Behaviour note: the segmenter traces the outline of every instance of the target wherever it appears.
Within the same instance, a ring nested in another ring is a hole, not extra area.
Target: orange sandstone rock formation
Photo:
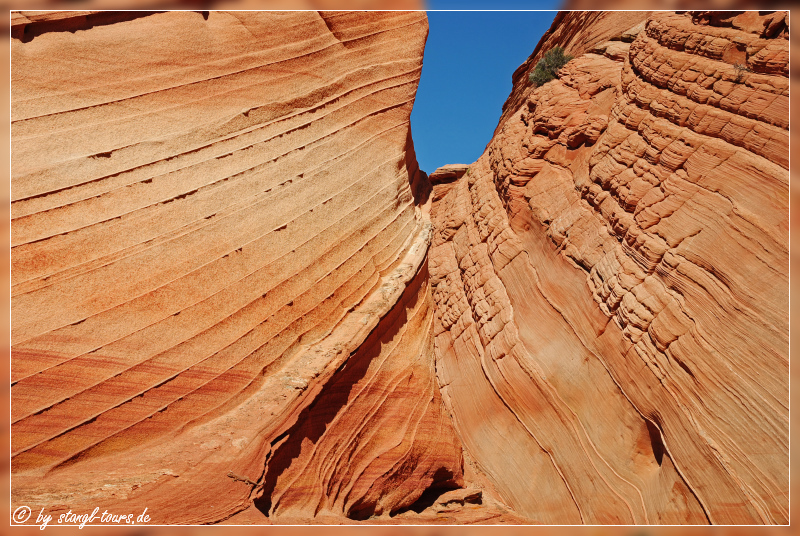
[[[11,161],[11,442],[12,502],[51,512],[142,512],[158,523],[788,523],[788,16],[784,13],[560,13],[530,59],[513,74],[514,86],[492,140],[477,163],[446,166],[427,176],[417,166],[409,125],[427,29],[424,13],[24,12],[12,14]],[[534,89],[526,79],[540,57],[557,44],[575,56],[555,80]]]
[[[512,91],[503,106],[503,112],[498,124],[498,128],[525,102],[534,88],[528,82],[528,76],[545,53],[556,46],[561,46],[569,54],[575,57],[590,51],[600,43],[612,40],[621,44],[632,41],[639,29],[650,13],[645,11],[629,11],[625,12],[605,11],[582,11],[580,12],[560,12],[556,15],[550,28],[542,37],[528,60],[515,70],[512,77]]]
[[[435,230],[430,252],[431,282],[437,307],[435,324],[437,367],[442,392],[468,456],[514,510],[539,521],[558,523],[788,523],[788,385],[788,44],[785,12],[762,14],[655,13],[637,28],[617,27],[619,38],[596,43],[561,70],[559,79],[530,90],[523,75],[535,59],[515,72],[515,87],[497,131],[482,157],[458,181],[434,185],[432,214]],[[563,14],[536,50],[582,40],[574,34],[600,35],[583,13]]]
[[[428,182],[415,161],[409,126],[427,29],[425,13],[173,12],[122,17],[40,16],[38,29],[12,39],[12,303],[12,501],[36,509],[109,507],[110,512],[146,507],[154,523],[217,522],[255,503],[274,519],[286,514],[310,518],[322,512],[357,519],[407,510],[426,490],[459,488],[463,483],[461,449],[442,405],[434,373],[431,333],[433,318],[426,258],[431,226],[423,209]]]

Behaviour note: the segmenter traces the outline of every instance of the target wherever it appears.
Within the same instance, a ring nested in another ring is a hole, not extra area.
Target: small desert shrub
[[[738,64],[738,63],[733,66],[736,72],[735,83],[741,83],[744,78],[744,74],[752,72],[745,64]]]
[[[557,46],[545,53],[529,76],[529,80],[536,88],[551,80],[556,78],[558,70],[571,60],[573,57],[565,52],[563,48]]]

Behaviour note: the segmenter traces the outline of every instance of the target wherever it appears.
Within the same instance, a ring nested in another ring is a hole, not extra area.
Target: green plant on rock
[[[568,62],[574,57],[566,53],[562,47],[556,46],[545,53],[529,76],[529,80],[536,88],[547,82],[556,78],[558,70],[562,68]]]
[[[737,83],[741,83],[744,79],[745,73],[751,73],[752,71],[744,64],[738,64],[738,63],[733,66],[736,72],[735,81]]]

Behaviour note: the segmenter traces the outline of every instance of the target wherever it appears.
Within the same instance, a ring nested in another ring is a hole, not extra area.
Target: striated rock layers
[[[504,117],[483,156],[459,179],[434,185],[431,213],[435,228],[429,261],[436,311],[434,328],[438,378],[470,466],[483,473],[513,510],[543,523],[789,523],[788,197],[788,16],[784,13],[743,13],[654,13],[639,25],[633,13],[614,39],[602,38],[561,69],[559,78],[535,89],[522,88],[535,60],[519,69]],[[576,24],[585,13],[562,14],[537,51],[584,40],[573,32],[595,35],[606,14],[593,14],[594,22]]]
[[[433,312],[426,258],[431,228],[424,205],[429,185],[416,164],[408,122],[421,70],[427,23],[424,12],[139,13],[114,16],[27,13],[14,16],[18,27],[12,39],[11,372],[12,501],[36,510],[90,512],[94,506],[118,513],[147,509],[153,523],[203,523],[223,520],[253,503],[272,519],[328,515],[357,519],[405,511],[427,490],[460,488],[463,483],[461,449],[435,383],[432,343]]]
[[[514,86],[493,139],[476,164],[446,166],[427,177],[417,166],[409,125],[427,31],[424,12],[202,12],[22,12],[11,15],[11,502],[49,512],[147,513],[156,523],[433,522],[750,524],[788,522],[788,21],[786,13],[560,13],[528,62],[514,73]],[[545,51],[558,44],[576,56],[553,81],[533,89],[526,78]]]

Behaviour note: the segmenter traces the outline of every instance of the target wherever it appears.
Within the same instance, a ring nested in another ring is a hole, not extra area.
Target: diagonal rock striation
[[[495,135],[481,158],[455,183],[434,185],[432,215],[435,227],[430,257],[433,294],[437,307],[435,331],[438,372],[442,390],[465,448],[513,508],[535,519],[552,523],[788,523],[788,63],[788,42],[784,12],[762,14],[655,13],[614,39],[600,43],[562,68],[556,80],[532,90],[520,76],[535,65],[535,56],[515,73],[515,86]],[[601,30],[584,28],[586,13],[561,14],[536,51],[577,41],[569,27],[593,35]],[[490,454],[497,443],[515,456],[513,466]],[[486,419],[474,405],[493,414],[491,427],[477,425]],[[604,24],[601,13],[588,26]]]
[[[148,514],[158,524],[262,523],[788,524],[789,482],[788,232],[789,152],[788,14],[784,12],[560,12],[532,55],[513,75],[513,87],[493,137],[477,163],[445,166],[427,176],[417,164],[409,121],[421,70],[427,23],[423,12],[25,12],[11,15],[11,500],[53,514],[104,509]],[[557,45],[575,57],[551,81],[535,88],[527,78],[546,52]]]
[[[426,256],[431,227],[426,215],[427,179],[417,166],[408,122],[419,78],[428,22],[421,12],[235,12],[47,15],[27,12],[12,43],[12,459],[13,500],[51,508],[54,494],[75,511],[85,504],[148,508],[152,520],[164,523],[207,523],[223,520],[255,502],[272,518],[326,514],[355,519],[405,511],[427,490],[456,490],[463,484],[461,450],[440,400],[432,356],[432,312]]]

